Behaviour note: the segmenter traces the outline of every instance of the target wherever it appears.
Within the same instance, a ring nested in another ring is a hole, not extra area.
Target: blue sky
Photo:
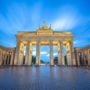
[[[34,30],[38,29],[38,25],[43,23],[43,20],[46,20],[47,24],[52,24],[52,29],[55,31],[72,31],[73,34],[75,34],[74,43],[74,47],[83,47],[89,45],[90,45],[90,0],[0,0],[0,45],[2,45],[7,47],[11,47],[11,48],[16,46],[16,39],[14,35],[18,33],[18,31],[36,31]],[[42,46],[42,52],[47,52],[47,54],[42,54],[43,58],[44,57],[48,55],[48,49],[44,49]],[[56,46],[54,52],[56,53]]]

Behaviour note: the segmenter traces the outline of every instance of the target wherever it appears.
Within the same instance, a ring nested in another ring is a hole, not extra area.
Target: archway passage
[[[34,44],[32,47],[32,65],[35,65],[36,59],[36,46]]]
[[[28,65],[37,64],[35,65],[48,64],[52,65],[56,64],[65,66],[65,63],[69,65],[72,65],[72,57],[71,48],[72,50],[71,46],[71,42],[67,41],[69,42],[65,41],[52,41],[54,40],[48,41],[41,41],[37,40],[39,41],[26,41],[28,42],[24,41],[20,42],[19,46],[20,45],[18,60],[18,65],[25,65],[23,64]],[[66,58],[64,56],[64,47],[62,46],[66,45],[67,59],[67,62],[65,62],[66,60],[65,60]],[[34,56],[32,53],[33,49],[32,51],[33,47],[35,47],[34,50],[35,48],[34,52]],[[56,51],[54,51],[54,47],[56,47]],[[25,47],[26,45],[26,49]]]
[[[54,59],[53,57],[54,61],[54,65],[58,65],[58,49],[57,45],[54,45],[53,48],[53,55]]]
[[[41,46],[40,49],[41,47],[40,54],[40,65],[48,65],[50,63],[49,54],[49,46]]]
[[[23,61],[23,65],[25,65],[25,61],[26,53],[26,44],[24,47],[24,52]]]
[[[66,49],[66,45],[64,45],[63,49],[64,47],[64,55],[65,65],[67,65],[67,54]]]

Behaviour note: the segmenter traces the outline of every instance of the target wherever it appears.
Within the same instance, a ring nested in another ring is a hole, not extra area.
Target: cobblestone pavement
[[[47,66],[31,66],[33,67],[27,66],[28,67],[24,66],[17,67],[13,66],[15,67],[0,67],[0,90],[90,90],[90,69],[86,69],[82,67],[76,68],[78,67],[67,67],[51,66],[53,67]]]

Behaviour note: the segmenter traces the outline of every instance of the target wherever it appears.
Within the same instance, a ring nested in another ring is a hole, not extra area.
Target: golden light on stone
[[[64,58],[64,52],[63,45],[68,45],[69,48],[71,43],[69,42],[67,42],[73,40],[74,35],[72,35],[71,31],[53,31],[51,28],[51,24],[48,26],[46,23],[46,21],[42,22],[44,23],[41,27],[39,24],[39,29],[35,31],[37,32],[20,32],[18,33],[20,34],[16,35],[17,41],[19,38],[22,42],[23,43],[19,45],[22,46],[22,51],[23,51],[23,46],[24,48],[23,44],[24,46],[26,43],[27,48],[28,51],[26,51],[28,55],[26,55],[26,60],[29,60],[30,62],[33,60],[29,59],[32,57],[30,55],[32,54],[31,49],[32,51],[32,45],[36,45],[36,64],[39,65],[40,65],[40,47],[43,45],[48,45],[50,50],[50,65],[54,65],[53,60],[53,45],[57,45],[58,47],[58,53],[60,53],[60,57],[57,59],[59,60],[58,65],[65,65]],[[72,56],[73,53],[71,54],[69,52],[74,51],[71,49],[75,49],[73,47],[66,50],[70,50],[66,53],[68,53],[70,54],[66,54],[70,56],[66,59],[70,59],[68,61],[70,62],[69,65],[73,65],[73,63],[72,64],[71,61],[72,58],[72,63],[73,61],[74,63],[73,59],[74,60]],[[21,55],[16,56],[17,57],[16,61],[17,60],[23,61],[22,60],[23,54],[21,58],[21,56],[22,53],[21,54],[19,53]],[[17,53],[20,51],[18,51],[19,49],[18,50],[19,47],[16,48],[17,50],[16,54]],[[28,46],[27,44],[30,43],[31,46]],[[27,52],[31,51],[30,52],[30,53]],[[19,65],[21,64],[19,63],[18,63]],[[29,42],[28,43],[27,43],[25,42]],[[17,58],[20,57],[19,59]],[[28,64],[27,62],[26,65]],[[28,50],[29,48],[30,50]]]
[[[49,26],[46,24],[46,20],[45,22],[44,20],[43,25],[39,25],[39,28],[35,31],[21,31],[17,34],[19,35],[15,35],[17,40],[17,44],[16,48],[12,48],[12,49],[5,48],[4,50],[2,49],[0,49],[0,65],[2,65],[4,61],[2,61],[7,59],[7,54],[12,56],[11,60],[10,65],[23,65],[24,53],[24,48],[26,45],[26,52],[25,61],[25,65],[32,65],[32,48],[34,44],[36,47],[36,65],[40,65],[40,49],[42,45],[46,46],[45,45],[49,46],[49,49],[50,65],[54,65],[53,54],[53,47],[55,44],[58,48],[58,65],[65,65],[64,53],[64,49],[63,46],[66,46],[67,60],[67,65],[73,66],[71,65],[76,65],[76,60],[77,62],[78,67],[80,64],[79,56],[78,54],[79,52],[81,56],[85,54],[87,55],[88,65],[90,65],[90,46],[89,46],[84,49],[85,48],[81,49],[78,48],[74,49],[73,44],[73,37],[74,39],[75,35],[73,35],[71,31],[53,31],[52,27],[51,29],[51,23]],[[3,48],[5,47],[0,47]]]

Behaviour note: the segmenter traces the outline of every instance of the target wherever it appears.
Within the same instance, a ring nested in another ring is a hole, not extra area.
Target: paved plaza
[[[90,68],[82,67],[67,67],[51,66],[53,67],[46,65],[48,66],[31,66],[33,67],[28,66],[8,67],[0,67],[0,90],[90,90]]]

